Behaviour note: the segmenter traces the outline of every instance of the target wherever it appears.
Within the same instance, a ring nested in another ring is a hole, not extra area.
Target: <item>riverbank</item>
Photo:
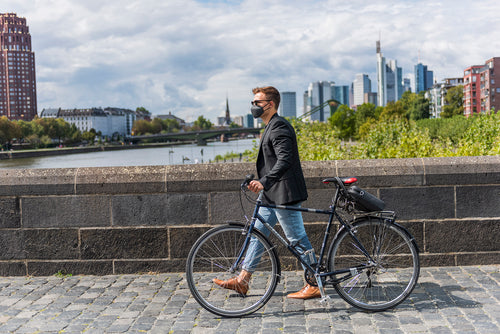
[[[170,147],[178,145],[185,145],[185,142],[173,143],[151,143],[136,145],[103,145],[97,146],[75,147],[52,148],[46,149],[23,150],[15,151],[13,150],[0,152],[0,160],[10,159],[39,157],[52,156],[97,152],[106,151],[112,151],[134,149],[154,148],[163,147]]]
[[[100,167],[135,166],[166,165],[192,164],[219,161],[240,161],[240,154],[253,149],[255,145],[255,139],[240,139],[226,142],[214,141],[208,142],[206,146],[199,146],[195,143],[188,144],[184,143],[167,143],[131,145],[114,145],[68,148],[60,148],[33,150],[17,150],[6,152],[0,152],[3,156],[0,160],[0,169],[61,168]]]

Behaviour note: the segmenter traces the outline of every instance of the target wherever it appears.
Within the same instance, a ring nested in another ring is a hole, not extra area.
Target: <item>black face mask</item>
[[[264,111],[263,107],[257,106],[252,106],[251,108],[251,112],[254,118],[256,119],[260,117],[264,112]]]

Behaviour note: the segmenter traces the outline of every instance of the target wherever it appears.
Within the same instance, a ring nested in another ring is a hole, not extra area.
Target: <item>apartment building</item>
[[[19,17],[14,13],[0,13],[0,117],[5,116],[12,120],[24,120],[29,121],[33,119],[37,114],[36,80],[35,75],[35,55],[31,48],[31,37],[29,32],[29,28],[26,23],[26,18]]]

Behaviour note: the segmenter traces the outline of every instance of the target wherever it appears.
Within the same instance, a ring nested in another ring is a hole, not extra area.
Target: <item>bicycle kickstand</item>
[[[324,305],[325,307],[330,305],[331,298],[330,296],[326,294],[325,287],[324,289],[323,283],[319,275],[320,274],[315,274],[316,281],[321,294],[320,304]]]

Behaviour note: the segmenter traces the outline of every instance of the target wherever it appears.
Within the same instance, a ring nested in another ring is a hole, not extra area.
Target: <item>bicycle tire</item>
[[[225,281],[239,274],[241,270],[241,262],[233,273],[230,269],[242,250],[246,236],[243,232],[245,226],[232,224],[219,226],[211,229],[202,235],[195,243],[189,253],[186,265],[186,277],[191,294],[203,308],[215,314],[226,317],[239,317],[250,314],[258,310],[268,302],[275,290],[281,274],[279,260],[275,248],[265,236],[258,230],[253,230],[251,236],[258,239],[264,247],[261,259],[249,282],[249,290],[246,297],[232,290],[225,289],[212,282],[215,278]]]
[[[419,253],[413,237],[401,226],[389,221],[376,217],[364,217],[352,224],[352,230],[375,261],[375,267],[361,270],[356,269],[357,266],[363,266],[369,263],[368,259],[360,250],[349,233],[345,228],[341,229],[336,236],[329,250],[327,266],[330,272],[337,270],[351,268],[351,272],[346,279],[334,285],[336,292],[348,303],[358,308],[369,311],[382,311],[396,306],[405,300],[411,293],[417,282],[420,270]],[[338,274],[336,278],[340,277],[347,274]]]

